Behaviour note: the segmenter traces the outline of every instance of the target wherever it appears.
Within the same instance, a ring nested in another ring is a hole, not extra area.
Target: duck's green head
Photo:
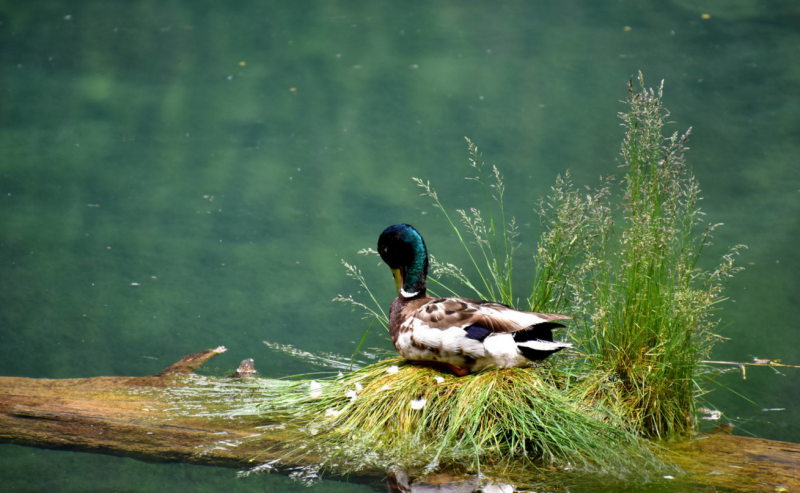
[[[383,260],[391,269],[394,274],[398,295],[407,298],[412,298],[426,293],[426,280],[428,269],[428,255],[424,240],[417,230],[413,226],[406,224],[397,224],[389,227],[381,233],[378,243],[378,251]]]

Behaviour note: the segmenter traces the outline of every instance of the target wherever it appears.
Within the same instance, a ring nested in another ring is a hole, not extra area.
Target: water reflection
[[[451,476],[438,476],[428,477],[423,480],[412,481],[405,470],[394,473],[390,473],[387,478],[387,493],[394,493],[513,493],[517,491],[513,485],[504,483],[498,483],[487,479],[482,480],[476,476],[470,476],[456,479]]]

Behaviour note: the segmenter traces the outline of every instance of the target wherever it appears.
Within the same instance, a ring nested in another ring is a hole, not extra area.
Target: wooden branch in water
[[[58,380],[0,377],[0,441],[46,448],[65,449],[126,456],[149,461],[174,461],[232,467],[249,467],[248,459],[258,454],[271,445],[290,439],[277,430],[259,443],[247,440],[254,433],[255,425],[252,421],[178,416],[168,411],[159,391],[188,385],[179,375],[189,373],[225,349],[219,348],[191,354],[153,377],[103,377]],[[263,462],[278,458],[266,453],[259,456]]]
[[[279,445],[301,439],[300,433],[290,428],[265,430],[257,442],[252,440],[258,426],[273,424],[268,417],[229,419],[182,415],[174,412],[162,396],[170,390],[191,389],[193,380],[184,376],[226,349],[219,348],[191,354],[153,377],[102,377],[60,380],[0,377],[0,441],[44,448],[75,450],[131,457],[151,462],[172,461],[240,468],[247,468],[279,459],[281,454]],[[675,477],[679,482],[745,491],[800,491],[800,445],[796,444],[715,433],[676,444],[672,448],[678,455],[673,459],[689,474]],[[465,478],[454,474],[437,475],[437,483],[464,484]],[[359,480],[373,482],[383,477],[385,471],[363,471]],[[413,480],[393,481],[391,487],[401,486],[397,491],[413,491]],[[302,466],[314,463],[316,457],[306,456],[298,463],[287,466]],[[238,372],[242,377],[252,373],[252,361]],[[517,478],[506,478],[507,483],[515,483]]]
[[[736,362],[728,361],[721,361],[703,360],[699,363],[727,365],[736,366],[740,368],[744,379],[746,380],[746,366],[764,366],[771,367],[800,368],[800,366],[794,365],[781,364],[779,360],[760,359],[762,360],[756,360],[751,363]]]

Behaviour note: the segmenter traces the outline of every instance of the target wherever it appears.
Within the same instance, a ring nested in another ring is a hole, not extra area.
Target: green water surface
[[[344,275],[341,259],[358,264],[386,309],[395,293],[388,268],[354,252],[374,245],[384,227],[401,221],[416,225],[436,257],[466,266],[466,258],[439,212],[419,192],[410,177],[431,180],[448,209],[482,206],[483,196],[471,181],[464,136],[469,136],[507,178],[507,208],[521,226],[523,247],[516,276],[521,293],[532,270],[529,254],[540,228],[532,209],[560,172],[570,169],[577,184],[595,185],[599,176],[617,172],[622,131],[617,116],[629,77],[640,69],[651,86],[665,78],[665,104],[672,112],[671,132],[694,126],[688,159],[700,181],[709,222],[721,222],[707,264],[739,242],[750,246],[738,259],[747,269],[731,281],[721,315],[729,342],[716,347],[715,359],[742,361],[768,357],[799,365],[800,243],[800,9],[794,1],[392,1],[208,1],[6,0],[0,10],[0,375],[55,378],[153,374],[190,352],[225,344],[229,351],[211,361],[205,372],[222,375],[250,356],[263,376],[278,377],[313,370],[306,363],[268,351],[263,340],[350,356],[366,327],[359,314],[330,301],[336,294],[358,294],[358,287]],[[125,459],[0,445],[0,482],[6,491],[292,491],[306,488],[277,475],[236,479],[235,471],[184,465],[152,465]],[[736,433],[800,442],[798,370],[749,369],[746,381],[736,371],[723,375],[709,400],[737,425]],[[373,491],[371,487],[324,480],[310,491]],[[384,333],[374,330],[367,345],[391,350]]]

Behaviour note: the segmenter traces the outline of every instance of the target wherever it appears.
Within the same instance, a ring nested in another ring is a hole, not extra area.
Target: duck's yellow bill
[[[395,280],[398,297],[403,284],[403,280],[402,273],[400,269],[392,269],[392,272]]]

